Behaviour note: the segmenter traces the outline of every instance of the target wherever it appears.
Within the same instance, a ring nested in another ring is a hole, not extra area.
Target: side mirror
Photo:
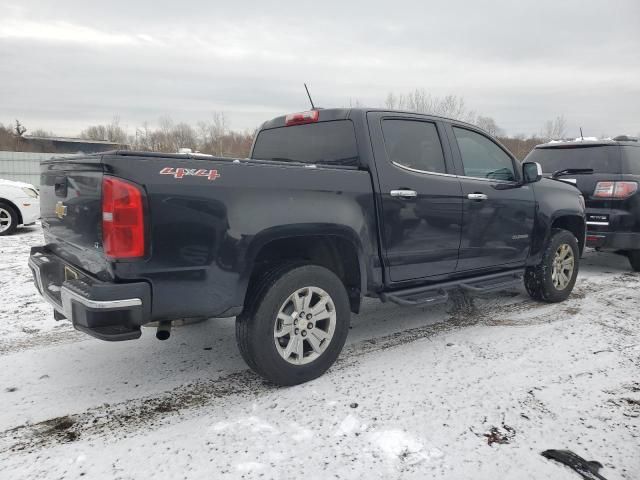
[[[523,179],[523,183],[526,184],[538,182],[542,179],[542,168],[540,164],[536,162],[526,162],[522,164]]]

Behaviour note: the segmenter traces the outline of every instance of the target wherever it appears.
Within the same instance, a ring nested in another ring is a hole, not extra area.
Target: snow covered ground
[[[600,473],[608,479],[640,479],[640,275],[631,272],[624,257],[588,251],[573,296],[563,304],[548,305],[532,301],[520,290],[471,299],[460,295],[443,307],[407,309],[368,300],[361,315],[354,316],[347,346],[337,364],[322,378],[293,388],[276,388],[263,382],[246,368],[235,346],[233,321],[217,319],[175,330],[168,342],[157,342],[151,329],[145,329],[140,341],[105,343],[74,331],[67,322],[54,322],[50,309],[37,297],[26,263],[30,246],[42,243],[38,226],[0,239],[0,479],[99,478],[144,479],[318,478],[497,479],[580,479],[576,473],[539,455],[545,449],[567,449],[605,465]]]

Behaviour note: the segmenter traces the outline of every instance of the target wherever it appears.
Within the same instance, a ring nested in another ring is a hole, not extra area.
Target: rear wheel
[[[9,235],[15,231],[18,225],[19,218],[18,214],[14,208],[10,205],[4,202],[0,202],[0,235]]]
[[[250,290],[248,294],[249,300],[244,312],[236,320],[236,335],[239,348],[244,359],[251,368],[266,379],[278,385],[294,385],[314,379],[323,374],[336,360],[345,342],[350,322],[350,310],[347,292],[341,280],[331,270],[315,265],[290,264],[275,267],[262,276]]]
[[[627,253],[627,254],[630,264],[633,270],[637,272],[640,271],[640,250],[632,250]]]
[[[525,287],[532,298],[549,302],[559,302],[568,298],[575,284],[579,267],[579,250],[577,240],[571,232],[560,229],[554,229],[544,250],[541,263],[536,266],[527,268],[525,275]]]

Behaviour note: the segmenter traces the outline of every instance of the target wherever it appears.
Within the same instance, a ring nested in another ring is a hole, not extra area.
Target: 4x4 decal
[[[209,180],[213,181],[220,177],[220,175],[217,170],[197,169],[176,168],[170,167],[164,167],[159,173],[162,175],[173,175],[175,179],[180,179],[186,176],[194,176],[205,177]]]

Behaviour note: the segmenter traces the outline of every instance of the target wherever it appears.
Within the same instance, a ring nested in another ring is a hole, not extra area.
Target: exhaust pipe
[[[159,340],[166,340],[170,337],[171,331],[171,321],[162,321],[158,323],[158,325],[156,334],[156,338]]]

